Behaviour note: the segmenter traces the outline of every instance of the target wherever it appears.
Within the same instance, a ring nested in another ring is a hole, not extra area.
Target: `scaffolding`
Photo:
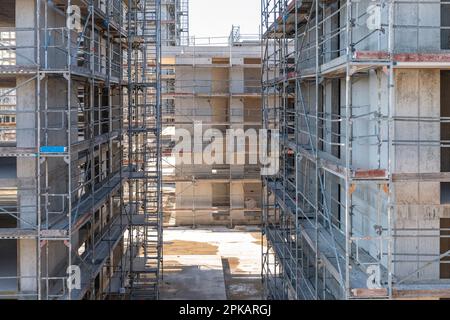
[[[276,176],[264,177],[263,218],[267,249],[263,249],[263,278],[267,296],[272,299],[354,299],[445,298],[450,296],[450,284],[448,280],[448,219],[443,198],[448,180],[446,126],[448,119],[439,95],[439,79],[449,66],[450,59],[448,38],[450,26],[444,17],[450,13],[450,3],[443,1],[316,1],[262,0],[263,64],[263,120],[265,128],[279,131],[281,139],[280,171]],[[425,191],[426,187],[434,190],[432,195]]]
[[[189,38],[189,0],[164,0],[160,2],[162,7],[161,12],[161,22],[162,42],[164,46],[175,46],[186,45]]]
[[[129,241],[131,250],[130,259],[131,285],[131,299],[158,299],[159,293],[160,270],[162,262],[162,210],[161,203],[162,199],[161,160],[161,0],[145,0],[133,5],[129,19],[128,38],[129,42],[128,71],[128,153],[127,162],[129,179],[128,188],[129,199],[128,208],[130,215]]]
[[[17,255],[4,263],[17,264],[19,271],[1,278],[2,285],[9,289],[0,293],[2,298],[61,299],[107,298],[113,274],[121,269],[123,261],[120,257],[121,244],[127,223],[121,213],[123,202],[121,187],[124,178],[121,167],[122,158],[121,73],[125,34],[122,27],[122,1],[108,1],[108,5],[96,6],[93,1],[58,1],[50,2],[36,0],[16,5],[16,18],[11,15],[10,27],[2,27],[0,70],[3,84],[9,89],[2,90],[2,101],[9,103],[10,109],[2,108],[2,114],[11,114],[8,126],[2,128],[0,152],[3,161],[8,162],[16,180],[10,187],[2,185],[0,199],[2,216],[8,219],[7,227],[0,228],[0,239],[13,240],[18,249]],[[78,31],[66,25],[66,11],[75,3],[84,17]],[[81,273],[81,284],[76,286],[69,285],[76,271],[72,266],[77,266]]]
[[[117,0],[98,1],[94,0],[15,0],[4,3],[9,14],[0,29],[0,242],[2,253],[0,268],[0,298],[19,299],[157,299],[162,242],[160,160],[160,83],[161,1]]]
[[[259,45],[259,37],[255,35],[243,35],[242,40],[236,38],[234,43],[228,37],[190,38],[187,46],[164,48],[163,79],[163,138],[165,142],[163,148],[163,176],[165,192],[164,209],[166,225],[188,225],[193,226],[213,224],[233,226],[239,224],[260,224],[261,209],[259,164],[248,164],[238,165],[228,164],[225,157],[213,164],[199,163],[182,163],[179,154],[174,154],[174,147],[180,142],[177,132],[185,129],[194,139],[194,133],[215,132],[218,136],[202,143],[204,149],[213,140],[225,148],[226,143],[225,138],[229,129],[261,129],[260,102],[260,73],[261,63]],[[193,159],[203,152],[191,149],[182,151],[183,157]],[[257,145],[248,145],[245,157],[258,156],[254,149]],[[220,153],[224,156],[226,152],[224,148]]]

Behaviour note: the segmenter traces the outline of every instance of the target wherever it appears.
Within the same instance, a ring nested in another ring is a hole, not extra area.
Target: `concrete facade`
[[[261,233],[258,227],[250,226],[243,226],[233,229],[218,226],[194,229],[182,227],[170,228],[165,229],[165,260],[164,269],[165,279],[161,295],[163,300],[259,300],[263,299],[261,281],[261,257],[259,252],[262,244]]]
[[[260,129],[261,123],[260,75],[261,70],[260,47],[245,42],[239,46],[203,46],[172,48],[163,49],[166,67],[174,70],[173,80],[167,83],[164,101],[169,105],[173,105],[172,112],[174,132],[182,129],[188,131],[192,142],[195,141],[194,124],[201,124],[203,133],[214,130],[223,138],[214,137],[214,141],[219,146],[214,154],[217,160],[212,164],[201,158],[194,163],[196,157],[201,156],[201,151],[185,150],[181,153],[173,154],[172,162],[176,164],[172,177],[168,177],[167,181],[173,181],[173,205],[166,210],[166,219],[176,226],[221,225],[260,224],[261,215],[261,189],[258,163],[253,165],[247,160],[245,165],[229,164],[226,157],[227,146],[226,133],[228,129]],[[246,157],[253,152],[250,144],[255,142],[246,141]],[[181,161],[186,157],[193,160],[189,164]],[[206,137],[202,147],[209,151]],[[175,143],[180,142],[179,137],[171,136]]]
[[[6,53],[0,56],[0,80],[2,92],[8,92],[8,101],[2,96],[1,116],[10,115],[9,122],[4,121],[1,130],[10,130],[12,134],[0,136],[0,166],[7,165],[10,173],[1,177],[0,205],[1,210],[0,239],[2,251],[8,252],[8,259],[2,259],[0,267],[0,299],[102,299],[119,288],[111,289],[113,274],[123,262],[120,253],[124,251],[124,232],[127,225],[121,221],[123,203],[119,196],[123,181],[120,172],[122,157],[122,88],[119,81],[123,75],[113,64],[117,65],[123,52],[119,45],[120,37],[109,38],[100,27],[88,24],[85,34],[96,41],[79,41],[77,32],[66,29],[65,6],[57,7],[43,1],[38,11],[34,0],[3,1],[0,8],[4,12],[13,7],[14,16],[8,16],[9,23],[1,31],[2,37],[11,36],[4,44]],[[95,5],[95,15],[98,20],[107,13],[111,15],[110,32],[123,33],[117,24],[122,22],[122,1],[112,1],[107,9],[105,5]],[[71,265],[81,267],[81,288],[68,290],[68,269]],[[87,7],[81,6],[81,14],[87,16]],[[80,260],[90,261],[88,266]],[[2,184],[8,178],[9,183]]]
[[[450,13],[450,6],[437,3],[404,3],[395,1],[387,6],[366,1],[350,5],[334,2],[325,5],[307,22],[303,14],[312,10],[308,4],[292,1],[279,11],[284,12],[283,19],[271,16],[266,21],[266,49],[274,47],[281,52],[282,58],[265,51],[264,96],[282,87],[275,116],[266,116],[265,122],[281,131],[286,152],[281,158],[281,170],[279,174],[266,180],[266,232],[270,234],[267,269],[279,274],[279,279],[269,276],[265,279],[268,294],[276,298],[313,299],[414,298],[436,299],[450,296],[448,264],[449,245],[446,239],[448,224],[448,175],[447,128],[449,52],[446,16]],[[296,245],[300,248],[299,258],[283,258],[284,250],[292,250],[291,255],[297,256]],[[267,0],[262,11],[270,12],[272,4]],[[378,278],[376,286],[371,285],[371,274]],[[297,229],[296,216],[302,226],[300,235]],[[281,283],[290,289],[275,288]],[[295,274],[289,272],[296,268],[300,270]],[[296,14],[299,24],[293,24]],[[292,242],[283,241],[292,236]]]
[[[185,45],[189,40],[189,0],[170,0],[161,2],[161,35],[163,43],[163,46],[176,46]]]

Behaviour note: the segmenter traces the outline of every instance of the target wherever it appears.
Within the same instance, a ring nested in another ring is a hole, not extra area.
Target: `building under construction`
[[[261,38],[245,37],[236,26],[226,39],[189,37],[189,0],[2,0],[0,4],[0,299],[80,300],[109,299],[159,300],[161,287],[166,286],[165,297],[209,298],[328,299],[450,299],[450,2],[442,0],[326,0],[261,0]],[[213,142],[222,147],[213,152],[228,157],[229,141],[224,138],[231,129],[251,130],[270,129],[268,145],[280,134],[279,173],[261,177],[261,164],[248,161],[262,151],[243,138],[245,164],[222,162],[179,163],[179,156],[194,160]],[[200,123],[200,147],[179,152],[177,131],[184,130],[193,141]],[[162,281],[164,269],[168,272],[167,281]],[[163,261],[163,247],[170,259]],[[163,229],[169,241],[163,242]]]
[[[8,0],[0,3],[0,258],[0,299],[158,299],[158,285],[161,262],[162,238],[160,123],[161,86],[160,79],[161,45],[164,39],[176,45],[187,32],[187,1],[133,0],[70,0],[66,1]]]
[[[279,131],[281,148],[280,170],[277,176],[264,178],[264,232],[267,238],[267,249],[263,256],[263,276],[267,296],[274,299],[389,299],[416,298],[441,299],[450,297],[450,238],[448,124],[450,73],[450,3],[445,1],[306,1],[262,0],[263,51],[263,110],[265,127]],[[272,94],[276,95],[275,102],[271,104]]]
[[[227,161],[227,134],[232,130],[259,130],[262,124],[261,101],[261,54],[258,36],[241,35],[238,27],[234,26],[229,38],[218,37],[189,39],[189,45],[163,48],[164,85],[163,90],[163,136],[167,142],[163,157],[165,196],[164,202],[166,221],[168,225],[182,226],[217,225],[228,226],[252,224],[258,226],[261,222],[261,182],[259,164],[240,163]],[[212,133],[210,137],[202,136],[201,146],[205,147],[213,141],[220,146],[217,152],[217,161],[209,163],[203,158],[198,162],[193,161],[199,156],[194,147],[188,145],[187,151],[180,147],[175,153],[173,148],[179,143],[179,130],[184,130],[189,133],[189,140],[193,142],[198,138],[193,134],[200,130],[202,134]],[[241,156],[247,158],[256,145],[250,146],[251,141],[245,140],[246,145]],[[189,161],[183,161],[187,156]],[[257,151],[252,152],[257,156]]]

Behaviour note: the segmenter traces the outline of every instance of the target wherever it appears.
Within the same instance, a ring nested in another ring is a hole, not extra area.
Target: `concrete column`
[[[36,122],[36,81],[34,80],[24,85],[20,85],[29,80],[30,76],[21,76],[17,78],[18,89],[17,90],[17,148],[36,148],[36,132],[35,128]],[[31,158],[26,158],[18,157],[17,162],[18,196],[18,203],[21,221],[19,223],[20,228],[29,229],[36,225],[37,221],[37,210],[36,206],[37,200],[35,189],[36,189],[36,160]],[[19,249],[18,253],[20,282],[20,286],[19,290],[22,292],[35,292],[37,289],[36,275],[37,277],[37,245],[36,240],[19,240]],[[18,47],[16,61],[17,65],[30,66],[35,62],[35,48],[19,48],[22,46],[33,47],[35,44],[35,32],[31,30],[29,31],[19,31],[16,35],[16,42]],[[16,0],[16,14],[15,19],[16,28],[35,28],[35,23],[36,9],[34,0]]]
[[[17,29],[30,29],[16,32],[16,41],[17,47],[16,53],[17,57],[16,60],[17,65],[26,66],[34,65],[36,55],[35,54],[36,50],[34,47],[36,44],[35,28],[36,18],[36,9],[35,0],[16,0],[15,17],[15,24]]]

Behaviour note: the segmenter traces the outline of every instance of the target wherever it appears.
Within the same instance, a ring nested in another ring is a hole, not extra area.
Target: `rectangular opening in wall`
[[[441,200],[441,204],[450,204],[450,182],[441,182],[440,188],[441,192],[441,197],[440,195]]]
[[[212,64],[228,64],[230,63],[230,59],[225,57],[213,57],[212,60]]]
[[[229,98],[216,97],[209,100],[208,100],[211,110],[211,123],[216,125],[217,126],[219,130],[225,125],[228,124],[229,120],[229,113],[230,105]]]
[[[77,89],[78,107],[77,121],[78,129],[78,139],[80,142],[88,139],[89,131],[89,127],[85,124],[89,123],[89,118],[90,114],[89,107],[89,93],[85,85],[79,85]]]
[[[318,109],[318,113],[319,117],[317,121],[318,125],[318,148],[320,151],[324,151],[325,144],[324,143],[324,138],[326,135],[326,128],[324,118],[324,113],[325,115],[324,109],[326,109],[326,101],[327,103],[326,95],[326,89],[323,84],[319,84],[319,90]]]
[[[337,181],[332,183],[332,189],[331,187],[332,192],[331,197],[331,207],[333,223],[339,230],[342,227],[341,222],[341,186],[339,182],[340,181]]]
[[[15,13],[16,5],[16,0],[2,0],[0,3],[0,27],[15,27],[15,21],[16,11]]]
[[[212,186],[212,206],[215,207],[228,207],[230,204],[230,185],[227,183],[213,183]]]
[[[323,40],[320,49],[323,53],[319,58],[320,63],[325,63],[330,61],[338,57],[340,52],[339,48],[340,44],[340,38],[343,32],[339,30],[341,18],[340,15],[342,9],[340,5],[339,1],[331,1],[323,4],[323,11],[321,20],[324,22],[322,26],[319,31],[319,35]]]
[[[258,97],[256,98],[245,98],[243,99],[244,109],[244,122],[246,123],[250,123],[253,127],[262,123],[261,101],[262,100]]]
[[[17,258],[18,254],[17,249],[17,240],[0,240],[0,250],[1,254],[0,265],[0,278],[4,278],[0,280],[0,292],[17,292],[18,288],[18,281],[12,277],[17,277],[17,267],[18,269]]]
[[[257,68],[244,68],[244,93],[260,93],[261,87],[261,70]]]
[[[245,209],[248,210],[255,210],[261,208],[261,184],[259,183],[245,183],[244,186],[244,191]]]
[[[16,179],[17,177],[17,158],[13,157],[0,157],[0,179],[9,179],[7,180]]]
[[[331,39],[331,59],[334,59],[340,56],[340,36],[341,32],[335,32],[336,30],[340,30],[341,18],[341,8],[340,1],[337,1],[330,4],[332,12],[330,21],[331,27],[332,38]]]
[[[211,88],[211,93],[214,94],[228,94],[230,89],[229,84],[230,80],[229,69],[227,68],[217,67],[219,68],[213,68],[211,74],[211,81],[212,79]]]
[[[15,217],[19,216],[18,208],[17,189],[9,188],[0,188],[0,228],[17,228],[18,224],[18,219]]]
[[[101,94],[102,94],[101,99],[101,134],[105,134],[109,132],[109,109],[110,103],[109,99],[110,97],[110,93],[108,88],[103,88]]]
[[[444,50],[449,50],[450,48],[450,4],[446,1],[441,1],[441,49]]]
[[[261,64],[261,59],[259,58],[244,58],[244,64],[250,64],[257,65]]]
[[[331,106],[331,129],[332,155],[340,159],[341,157],[340,147],[341,137],[341,103],[340,105],[341,97],[341,79],[332,79]]]
[[[101,274],[97,275],[94,281],[94,289],[97,293],[100,288],[100,275]]]
[[[0,85],[0,144],[7,146],[11,146],[15,144],[16,138],[16,114],[17,98],[16,91],[13,87],[16,85],[15,81],[5,80],[1,80]],[[0,52],[0,65],[4,64],[2,61],[3,57]]]
[[[446,70],[442,70],[440,77],[441,82],[440,93],[441,91],[440,98],[441,103],[440,110],[440,115],[442,118],[446,117],[450,117],[450,71]],[[441,150],[441,172],[450,172],[450,145],[442,144]],[[450,182],[441,182],[441,204],[446,204],[450,203]],[[440,131],[441,135],[441,141],[450,141],[450,123],[443,122],[445,123],[441,123],[441,127]]]
[[[440,220],[440,234],[441,236],[440,241],[440,253],[441,255],[445,254],[450,251],[450,218],[444,218]],[[450,255],[448,255],[440,260],[440,279],[450,279]]]
[[[5,29],[5,31],[0,31],[0,41],[2,45],[2,49],[4,49],[0,51],[0,65],[5,66],[11,65],[15,65],[17,60],[16,47],[17,32],[10,29]],[[18,34],[23,35],[23,32]],[[0,28],[2,23],[0,21]],[[1,16],[0,14],[0,18],[4,18]]]

